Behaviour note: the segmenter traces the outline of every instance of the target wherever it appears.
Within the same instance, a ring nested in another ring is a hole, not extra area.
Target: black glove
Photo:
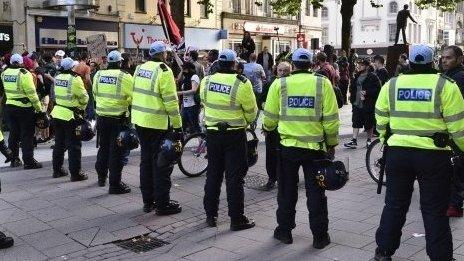
[[[35,115],[36,119],[42,119],[46,117],[46,112],[38,111],[40,112],[35,112]]]
[[[333,160],[335,157],[335,147],[333,146],[328,146],[327,149],[326,155],[328,159]]]

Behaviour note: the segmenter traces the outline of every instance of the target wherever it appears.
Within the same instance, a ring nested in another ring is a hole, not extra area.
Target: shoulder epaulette
[[[246,77],[240,74],[237,74],[236,78],[237,76],[237,80],[238,79],[244,83],[246,83],[247,79]]]
[[[446,75],[442,73],[439,74],[439,75],[449,81],[453,83],[457,82],[456,81],[447,75]]]
[[[315,76],[320,77],[327,78],[325,75],[318,73],[314,72],[314,74]]]
[[[28,71],[26,69],[22,68],[20,68],[20,72],[24,74],[27,74]]]
[[[161,62],[160,67],[164,72],[167,71],[168,71],[168,66],[167,68],[166,64],[162,63]]]

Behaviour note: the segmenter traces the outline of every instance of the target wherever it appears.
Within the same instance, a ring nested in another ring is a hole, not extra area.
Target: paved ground
[[[143,213],[138,178],[139,152],[133,152],[129,165],[124,170],[123,178],[133,189],[132,193],[120,196],[107,194],[107,188],[96,187],[96,175],[93,169],[95,155],[83,158],[83,166],[90,178],[87,182],[71,183],[67,178],[51,179],[51,163],[46,163],[44,169],[31,171],[1,168],[2,190],[0,197],[0,229],[15,238],[15,247],[0,251],[0,260],[173,260],[313,260],[317,261],[332,260],[371,260],[375,246],[374,234],[378,224],[384,197],[375,193],[376,186],[367,173],[364,166],[365,149],[349,150],[339,149],[336,156],[341,159],[350,158],[350,180],[346,187],[336,192],[328,192],[331,245],[325,249],[317,251],[311,247],[312,237],[309,229],[304,190],[300,188],[297,210],[297,226],[294,232],[294,245],[283,245],[271,237],[275,227],[276,191],[265,192],[251,188],[259,181],[265,181],[264,156],[264,147],[260,144],[260,160],[248,173],[246,185],[246,213],[255,219],[257,225],[254,229],[238,232],[230,232],[224,192],[222,193],[218,228],[206,228],[202,200],[205,177],[187,178],[176,168],[172,176],[173,183],[172,198],[177,200],[183,205],[183,212],[177,215],[166,217]],[[425,252],[424,230],[418,204],[418,195],[415,191],[403,234],[401,247],[397,252],[394,260],[427,260]],[[148,235],[165,241],[169,244],[145,253],[135,253],[119,247],[113,242],[134,237],[141,235]],[[464,260],[464,221],[460,219],[451,220],[456,260]],[[46,145],[39,150],[47,151]]]

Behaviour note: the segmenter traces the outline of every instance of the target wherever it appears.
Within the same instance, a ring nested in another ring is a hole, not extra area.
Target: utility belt
[[[102,116],[97,116],[97,120],[100,118],[104,118],[116,121],[124,127],[130,127],[131,125],[130,117],[126,116],[126,113],[122,113],[121,115],[107,116],[108,115]]]
[[[30,104],[30,100],[26,97],[22,97],[24,98],[7,98],[7,99],[15,101],[18,101],[26,105],[26,104]]]
[[[230,125],[226,122],[219,122],[218,124],[206,126],[206,128],[211,127],[216,127],[218,128],[218,132],[225,132],[229,129],[231,129],[231,130],[228,131],[242,131],[245,130],[245,127],[236,126],[232,126]],[[230,128],[234,128],[232,129]]]

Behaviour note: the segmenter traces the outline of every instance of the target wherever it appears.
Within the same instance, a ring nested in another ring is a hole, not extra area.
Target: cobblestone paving
[[[253,183],[246,187],[246,214],[255,219],[257,226],[253,229],[237,232],[230,232],[225,196],[225,186],[222,191],[218,228],[206,228],[202,203],[205,177],[187,178],[176,168],[173,174],[172,198],[182,203],[183,211],[179,215],[161,217],[143,213],[138,174],[139,154],[133,152],[129,165],[124,169],[123,180],[132,187],[132,193],[124,195],[108,195],[107,188],[99,188],[96,184],[96,175],[93,169],[95,156],[83,158],[83,166],[90,178],[86,182],[71,183],[68,178],[51,179],[51,163],[46,163],[44,169],[29,171],[5,168],[1,169],[2,189],[0,196],[0,229],[15,238],[15,247],[0,251],[0,260],[160,260],[313,260],[317,261],[332,260],[371,260],[376,245],[374,235],[378,224],[384,197],[376,194],[376,185],[369,177],[364,166],[364,149],[353,150],[338,149],[337,158],[350,157],[350,180],[346,187],[336,192],[328,192],[331,245],[321,251],[311,248],[312,237],[309,229],[304,190],[301,181],[293,245],[284,245],[273,239],[272,234],[275,227],[276,191],[266,192],[254,189]],[[427,260],[425,249],[424,230],[418,202],[418,194],[416,188],[402,237],[402,243],[393,260]],[[119,247],[111,242],[131,238],[140,235],[147,235],[169,242],[168,245],[143,253],[137,254]],[[464,260],[464,219],[451,220],[456,260]],[[250,169],[249,174],[255,182],[261,176],[265,178],[264,157],[264,147],[260,144],[260,159],[256,166]]]

